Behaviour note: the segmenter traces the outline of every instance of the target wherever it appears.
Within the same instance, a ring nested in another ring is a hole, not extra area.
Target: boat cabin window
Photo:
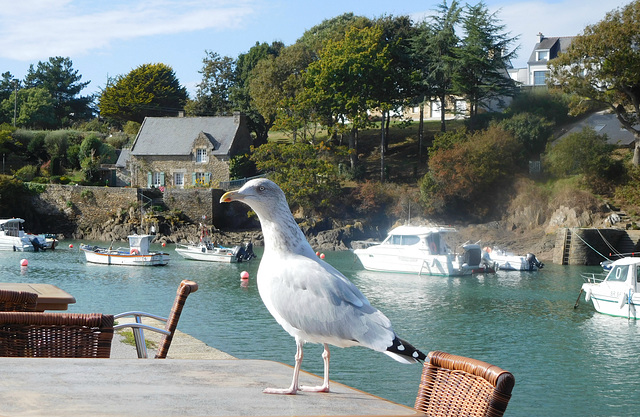
[[[420,239],[418,236],[412,235],[391,235],[387,241],[388,244],[397,245],[414,245],[418,243],[419,243]]]
[[[612,268],[607,277],[605,281],[614,282],[625,282],[627,278],[628,274],[629,266],[627,265],[617,265]]]

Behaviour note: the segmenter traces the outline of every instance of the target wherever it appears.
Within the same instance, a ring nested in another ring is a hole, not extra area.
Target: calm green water
[[[542,271],[531,273],[507,272],[461,278],[423,277],[363,271],[350,252],[327,252],[326,260],[338,268],[360,288],[370,301],[391,319],[398,334],[424,351],[440,350],[484,360],[510,370],[516,377],[515,389],[507,412],[509,416],[626,416],[640,415],[640,351],[640,323],[598,314],[583,298],[578,309],[573,308],[581,283],[580,272],[599,270],[594,267],[565,267],[548,264]],[[184,260],[168,247],[173,259],[167,267],[123,267],[86,264],[82,253],[66,247],[72,242],[77,249],[79,241],[64,241],[56,251],[43,253],[0,252],[0,280],[7,282],[34,282],[53,283],[73,294],[78,301],[68,311],[82,313],[94,312],[113,313],[138,309],[167,316],[180,280],[187,278],[198,282],[200,291],[190,296],[178,328],[211,345],[240,358],[267,359],[293,364],[295,342],[271,317],[261,302],[254,280],[258,262],[235,265],[214,264]],[[382,354],[362,348],[333,348],[331,379],[413,407],[421,370],[419,365],[402,365]],[[322,374],[321,347],[307,344],[303,369],[318,374]],[[240,273],[245,269],[252,275],[248,287],[240,287]],[[20,258],[29,259],[29,267],[20,267]]]

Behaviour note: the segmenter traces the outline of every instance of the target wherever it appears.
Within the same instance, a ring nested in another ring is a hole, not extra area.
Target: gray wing
[[[301,256],[294,256],[286,259],[286,267],[281,267],[271,275],[270,297],[274,309],[288,325],[303,332],[308,336],[307,341],[319,343],[329,342],[338,346],[361,345],[383,352],[392,344],[395,334],[387,317],[371,305],[357,287],[332,266],[323,261]]]

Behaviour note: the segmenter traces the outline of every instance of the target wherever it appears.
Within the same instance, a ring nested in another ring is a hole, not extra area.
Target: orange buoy
[[[73,244],[69,244],[69,248],[72,249],[73,248]]]
[[[240,275],[241,276],[241,280],[248,280],[249,278],[249,273],[246,271],[242,271]]]
[[[323,253],[321,253],[320,256],[321,259],[324,259],[325,258],[325,254]]]
[[[23,259],[20,261],[20,265],[24,267],[28,266],[28,261],[27,259]]]

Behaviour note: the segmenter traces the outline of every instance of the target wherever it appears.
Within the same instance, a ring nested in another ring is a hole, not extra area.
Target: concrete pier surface
[[[237,359],[226,353],[207,345],[203,342],[185,333],[176,330],[167,355],[167,359]],[[123,329],[115,332],[112,343],[111,354],[111,359],[132,359],[137,358],[137,352],[134,343],[127,343],[127,339],[124,333],[131,333],[131,329]],[[144,331],[145,338],[148,342],[148,357],[153,359],[163,335],[152,331]],[[144,318],[143,323],[159,328],[164,329],[164,323],[152,319]],[[134,321],[130,318],[121,318],[116,321],[120,324]]]

